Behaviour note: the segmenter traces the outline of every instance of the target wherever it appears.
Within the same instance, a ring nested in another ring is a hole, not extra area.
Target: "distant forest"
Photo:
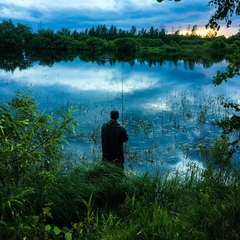
[[[143,28],[139,31],[133,26],[129,31],[118,29],[115,25],[108,28],[104,25],[100,25],[83,31],[71,30],[64,28],[57,31],[41,28],[34,32],[31,27],[19,23],[15,25],[11,20],[0,23],[0,68],[4,69],[8,71],[12,71],[18,67],[23,70],[38,61],[42,65],[51,65],[55,62],[63,61],[72,61],[75,57],[79,57],[82,61],[96,61],[100,64],[105,64],[106,60],[113,64],[115,60],[128,62],[133,65],[135,58],[142,62],[147,61],[149,66],[153,65],[157,62],[161,63],[165,60],[175,61],[182,60],[188,63],[191,68],[196,64],[200,62],[206,66],[210,66],[215,62],[225,60],[231,61],[231,56],[240,46],[240,33],[227,38],[224,36],[216,36],[214,32],[209,32],[204,36],[198,35],[196,25],[189,29],[185,35],[181,35],[179,30],[168,34],[164,27],[160,29],[151,27],[149,30]]]
[[[118,49],[130,52],[136,51],[140,47],[161,47],[165,45],[192,45],[194,40],[194,45],[202,45],[214,41],[216,41],[227,44],[235,44],[240,47],[240,35],[239,33],[226,39],[224,36],[215,37],[215,33],[210,32],[204,36],[197,35],[197,27],[195,24],[191,29],[189,26],[189,30],[185,35],[181,35],[179,30],[175,31],[174,33],[168,34],[164,27],[160,29],[152,27],[148,30],[142,28],[139,32],[134,25],[129,31],[120,29],[115,26],[108,28],[104,25],[100,25],[80,32],[76,30],[71,32],[69,29],[63,28],[55,32],[50,29],[40,29],[35,33],[30,26],[18,23],[16,26],[10,19],[9,21],[3,21],[0,24],[0,47],[3,48],[47,48],[70,49],[76,49],[89,50],[95,52],[106,50],[114,50]]]

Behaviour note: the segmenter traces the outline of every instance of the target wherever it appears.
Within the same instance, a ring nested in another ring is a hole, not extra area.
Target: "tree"
[[[148,34],[150,38],[154,38],[155,31],[152,25],[149,31],[149,34]]]
[[[221,21],[225,20],[227,27],[231,27],[230,26],[232,23],[232,19],[233,15],[240,15],[240,1],[238,0],[211,0],[210,2],[209,0],[208,6],[214,7],[216,9],[215,13],[211,16],[209,21],[207,25],[206,26],[212,28],[210,29],[215,29],[219,30],[220,28],[219,20],[220,21]]]
[[[22,47],[23,40],[19,34],[18,33],[16,29],[16,28],[11,20],[7,21],[3,21],[0,25],[0,47],[5,48],[9,48]]]
[[[90,37],[86,39],[85,44],[84,50],[88,51],[88,53],[96,53],[94,54],[98,53],[103,50],[105,46],[104,42],[105,41],[100,38],[96,37]]]
[[[192,36],[196,36],[197,35],[197,31],[198,29],[197,25],[195,25],[192,27],[191,34]]]
[[[145,28],[142,28],[140,32],[139,30],[138,36],[142,38],[145,38],[147,36],[147,32]]]
[[[119,39],[115,39],[114,42],[117,54],[118,53],[133,53],[135,54],[137,50],[137,42],[132,38],[117,38]]]
[[[17,35],[21,38],[21,42],[22,46],[27,47],[32,38],[33,35],[32,28],[23,24],[18,23],[16,29]]]
[[[39,30],[38,33],[33,36],[31,44],[31,47],[38,48],[54,48],[54,42],[56,38],[55,37],[54,31],[50,29],[46,30],[42,29],[43,30]]]
[[[117,27],[112,25],[109,30],[109,39],[112,40],[116,39],[118,34],[118,32]]]
[[[63,27],[62,29],[57,31],[58,34],[63,35],[70,35],[71,33],[69,29]]]
[[[137,30],[136,26],[132,25],[134,26],[131,27],[130,34],[131,37],[135,37]]]

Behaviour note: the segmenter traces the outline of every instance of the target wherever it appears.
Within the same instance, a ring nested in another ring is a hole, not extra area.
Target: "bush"
[[[115,46],[116,52],[120,54],[123,53],[136,53],[137,49],[137,43],[135,39],[131,38],[118,38],[113,41],[113,42]]]
[[[104,45],[104,40],[101,39],[96,37],[90,37],[86,39],[84,47],[84,50],[88,51],[90,53],[97,53],[102,51],[103,49],[104,51],[105,43]]]
[[[150,39],[144,38],[140,38],[135,40],[142,46],[145,47],[159,47],[167,45],[160,39]]]
[[[29,180],[29,174],[33,175],[43,171],[55,171],[59,168],[63,158],[63,153],[61,150],[62,143],[66,141],[65,134],[70,131],[74,130],[73,125],[73,119],[71,115],[73,108],[70,108],[64,115],[59,111],[58,116],[54,118],[52,115],[40,113],[35,102],[33,97],[29,93],[24,95],[19,91],[8,104],[0,104],[0,110],[1,118],[0,123],[1,157],[0,170],[0,184],[3,186],[18,186],[25,183]]]
[[[15,239],[11,237],[8,238],[8,234],[19,236],[19,231],[25,232],[31,223],[26,223],[29,221],[28,216],[32,216],[39,215],[43,206],[41,204],[44,200],[44,194],[46,187],[55,179],[54,174],[60,169],[63,159],[62,145],[66,140],[66,133],[74,130],[75,124],[71,115],[73,108],[71,108],[65,113],[58,112],[55,118],[52,115],[40,113],[35,102],[33,97],[30,92],[24,93],[18,91],[8,104],[3,102],[0,106],[0,112],[1,116],[0,123],[0,204],[0,227],[8,231],[1,230],[6,235],[6,239]]]

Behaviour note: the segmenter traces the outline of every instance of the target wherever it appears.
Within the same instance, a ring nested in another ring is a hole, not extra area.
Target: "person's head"
[[[119,112],[115,110],[112,110],[110,114],[110,118],[114,120],[117,120],[119,117]]]

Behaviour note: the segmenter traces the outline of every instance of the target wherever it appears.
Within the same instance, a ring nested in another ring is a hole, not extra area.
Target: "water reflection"
[[[167,169],[171,167],[184,167],[190,161],[202,162],[198,149],[198,144],[209,145],[220,130],[211,124],[225,115],[232,114],[221,107],[221,103],[225,98],[239,99],[237,90],[239,86],[236,78],[218,87],[213,87],[212,78],[218,69],[224,71],[227,62],[214,63],[211,68],[206,68],[201,64],[195,64],[194,69],[187,67],[184,61],[173,62],[167,61],[150,66],[140,61],[134,61],[134,64],[105,61],[104,65],[97,62],[84,62],[76,57],[72,62],[66,62],[62,61],[55,63],[50,67],[36,64],[24,70],[17,68],[13,71],[0,70],[0,77],[1,97],[8,101],[13,95],[14,91],[21,89],[31,88],[39,103],[40,109],[48,112],[54,111],[59,108],[68,108],[71,104],[75,104],[75,116],[80,126],[77,130],[77,134],[69,136],[70,145],[66,146],[66,151],[71,153],[82,161],[89,159],[97,161],[101,158],[100,135],[100,128],[103,122],[108,121],[111,109],[118,109],[122,115],[120,121],[124,122],[129,134],[130,138],[126,148],[127,169],[141,170],[152,169]]]

